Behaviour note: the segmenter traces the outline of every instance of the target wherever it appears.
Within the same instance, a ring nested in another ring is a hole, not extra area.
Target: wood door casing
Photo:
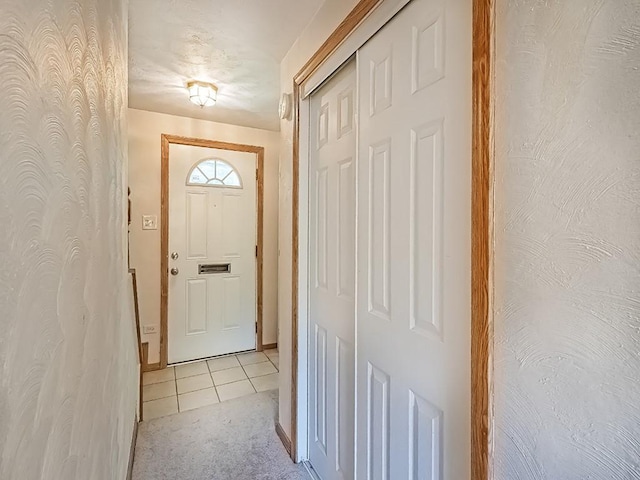
[[[169,148],[171,144],[198,146],[232,151],[251,152],[257,154],[257,173],[256,177],[257,187],[257,250],[256,254],[257,270],[257,330],[256,337],[257,351],[263,351],[262,333],[263,317],[263,268],[264,248],[263,243],[264,221],[264,147],[244,144],[240,144],[188,137],[166,134],[161,134],[161,216],[160,220],[161,236],[161,256],[160,260],[161,276],[161,311],[160,334],[160,361],[155,368],[147,368],[146,371],[166,368],[168,361],[167,335],[168,325],[168,293],[169,259],[168,243],[169,227]]]

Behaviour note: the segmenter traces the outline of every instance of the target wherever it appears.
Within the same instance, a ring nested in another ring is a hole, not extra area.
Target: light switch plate
[[[143,333],[146,334],[152,334],[157,333],[156,325],[146,325],[144,326],[143,327]]]
[[[157,230],[157,216],[155,215],[143,215],[142,220],[142,229],[145,230]]]

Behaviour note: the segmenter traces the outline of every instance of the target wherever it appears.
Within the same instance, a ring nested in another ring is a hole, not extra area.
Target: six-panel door
[[[185,361],[253,349],[256,345],[256,257],[256,154],[173,144],[170,146],[169,235],[169,278],[168,329],[168,363]]]
[[[357,262],[357,479],[379,480],[421,479],[436,480],[464,480],[470,478],[470,377],[471,125],[472,5],[470,0],[414,0],[360,49],[358,54],[359,122]]]
[[[355,138],[356,69],[353,60],[317,91],[311,98],[309,191],[310,195],[310,232],[309,363],[309,452],[311,464],[323,480],[347,480],[353,478],[354,464],[354,420],[355,398],[354,353],[355,329]]]

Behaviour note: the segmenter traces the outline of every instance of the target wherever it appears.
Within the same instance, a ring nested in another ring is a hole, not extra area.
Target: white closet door
[[[309,450],[310,462],[322,480],[353,478],[354,464],[354,438],[355,380],[354,376],[355,304],[355,126],[356,77],[355,62],[353,60],[316,92],[311,99],[309,190],[310,197],[309,340]]]
[[[357,479],[405,479],[462,480],[470,479],[470,344],[471,132],[472,0],[414,0],[361,49],[358,56],[359,122],[358,198],[357,411]]]

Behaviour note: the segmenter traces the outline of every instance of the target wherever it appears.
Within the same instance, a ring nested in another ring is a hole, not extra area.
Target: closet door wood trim
[[[491,429],[493,422],[492,389],[493,327],[493,241],[494,219],[493,215],[494,147],[493,140],[494,108],[493,74],[494,68],[495,0],[473,0],[473,84],[472,165],[472,265],[471,380],[471,475],[472,480],[487,480],[493,477],[491,465],[493,436]]]

